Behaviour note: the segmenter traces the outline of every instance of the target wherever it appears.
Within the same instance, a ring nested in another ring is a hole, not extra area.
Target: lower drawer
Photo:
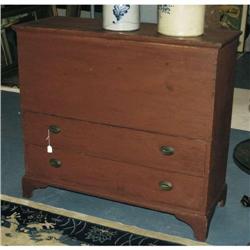
[[[31,145],[26,145],[26,175],[30,177],[38,179],[53,186],[64,187],[64,188],[102,197],[163,211],[169,207],[181,207],[195,210],[199,210],[203,201],[203,178],[179,174],[171,173],[166,171],[154,170],[147,168],[98,158],[86,156],[82,154],[56,150],[51,154],[46,153],[43,148]]]

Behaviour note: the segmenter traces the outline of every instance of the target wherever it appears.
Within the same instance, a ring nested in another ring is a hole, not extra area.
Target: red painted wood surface
[[[56,149],[63,149],[82,153],[83,154],[108,159],[135,164],[147,167],[189,174],[189,175],[204,176],[206,146],[208,144],[200,140],[194,140],[171,136],[167,136],[163,135],[110,126],[103,125],[58,117],[35,113],[26,112],[23,114],[24,122],[24,131],[26,143],[38,145],[42,145],[45,151],[49,141],[45,140],[48,133],[48,129],[51,124],[60,127],[61,131],[59,134],[50,133],[51,146]],[[175,151],[173,155],[163,155],[159,148],[162,146],[169,146],[173,147]]]
[[[177,38],[167,37],[157,34],[156,25],[143,24],[139,31],[127,33],[102,31],[99,21],[73,18],[57,18],[40,20],[32,23],[18,25],[19,74],[21,83],[21,103],[23,118],[26,172],[23,181],[23,194],[27,197],[31,195],[33,189],[50,185],[55,186],[171,213],[191,226],[198,240],[206,240],[210,221],[217,203],[224,205],[226,198],[226,187],[225,180],[233,91],[232,83],[238,32],[226,31],[206,31],[203,36],[195,38]],[[51,136],[51,143],[54,149],[53,154],[46,153],[46,139],[48,126],[53,124],[59,125],[63,131],[59,134]],[[171,156],[163,156],[158,149],[163,145],[175,147],[175,154]],[[170,181],[174,186],[173,190],[167,192],[159,189],[159,184],[161,180]],[[62,167],[57,169],[51,167],[48,162],[51,157],[62,160]]]
[[[20,33],[22,44],[19,50],[21,70],[20,77],[22,96],[22,105],[23,109],[63,116],[101,123],[173,135],[183,136],[189,138],[203,138],[209,140],[211,136],[212,124],[212,113],[216,66],[216,59],[217,51],[212,49],[189,48],[165,45],[161,46],[124,41],[112,41],[107,42],[102,39],[78,38],[66,36],[62,37],[51,34],[35,34],[31,36],[27,33]],[[32,67],[32,74],[29,73]]]
[[[120,201],[137,204],[141,206],[168,211],[165,207],[172,206],[194,210],[199,210],[203,200],[202,196],[203,190],[203,178],[171,173],[164,171],[160,171],[129,164],[87,156],[83,154],[79,154],[61,150],[57,150],[52,154],[48,154],[44,148],[30,145],[26,149],[29,153],[27,156],[27,168],[26,175],[30,177],[34,176],[44,182],[53,186],[57,184],[67,189],[76,186],[78,191],[98,196],[115,199]],[[173,183],[173,189],[170,191],[164,191],[159,189],[159,182],[164,180]],[[52,158],[59,159],[62,163],[61,168],[55,168],[50,166],[49,161]]]
[[[211,206],[215,204],[215,197],[224,189],[226,174],[228,155],[229,144],[229,140],[231,125],[232,106],[234,86],[233,85],[235,62],[236,64],[236,51],[238,43],[235,41],[229,44],[220,50],[220,53],[218,59],[218,69],[216,81],[216,91],[214,108],[213,129],[213,140],[211,146],[211,152],[209,164],[210,168],[210,177],[208,180],[208,209],[211,209]]]
[[[239,36],[240,32],[224,29],[205,29],[204,35],[196,37],[185,37],[184,39],[180,37],[170,37],[162,35],[157,32],[157,24],[151,24],[141,23],[141,26],[139,30],[131,32],[114,32],[103,30],[101,20],[63,17],[49,17],[51,18],[41,19],[35,22],[25,23],[20,24],[14,27],[16,30],[32,32],[33,33],[40,33],[44,31],[47,33],[60,34],[67,34],[71,36],[77,36],[94,37],[119,40],[136,41],[151,43],[151,42],[161,44],[172,44],[185,46],[204,47],[219,48],[234,40]]]

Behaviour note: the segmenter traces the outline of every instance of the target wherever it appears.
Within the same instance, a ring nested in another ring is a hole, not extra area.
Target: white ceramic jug
[[[158,5],[158,32],[165,35],[172,36],[179,36],[183,37],[192,36],[199,36],[203,34],[204,32],[205,5]]]
[[[103,28],[107,30],[120,31],[131,31],[139,29],[140,25],[139,5],[103,5]]]

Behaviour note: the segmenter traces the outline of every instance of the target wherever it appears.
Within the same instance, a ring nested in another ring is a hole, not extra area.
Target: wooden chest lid
[[[239,36],[241,32],[224,29],[219,29],[213,30],[205,29],[204,35],[197,37],[193,37],[185,38],[165,36],[158,33],[157,30],[157,24],[151,24],[141,23],[141,27],[138,31],[128,32],[117,32],[107,31],[102,28],[102,21],[99,19],[90,19],[70,17],[51,17],[47,18],[34,21],[15,25],[14,29],[19,32],[19,31],[44,32],[51,32],[57,34],[84,36],[95,37],[100,38],[111,39],[126,40],[144,42],[149,42],[163,44],[167,44],[182,45],[187,46],[220,48],[221,47],[235,39]]]

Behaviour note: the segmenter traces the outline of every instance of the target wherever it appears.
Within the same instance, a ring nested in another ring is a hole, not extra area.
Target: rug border
[[[178,236],[174,236],[163,233],[153,231],[144,229],[134,226],[128,225],[110,220],[104,219],[97,217],[69,210],[64,209],[33,201],[12,196],[1,194],[1,200],[17,203],[23,205],[29,206],[36,209],[40,209],[48,212],[55,213],[72,218],[86,221],[92,223],[100,224],[100,225],[116,229],[125,231],[136,234],[161,240],[168,241],[185,245],[190,246],[204,246],[209,244],[185,238],[183,238]]]

